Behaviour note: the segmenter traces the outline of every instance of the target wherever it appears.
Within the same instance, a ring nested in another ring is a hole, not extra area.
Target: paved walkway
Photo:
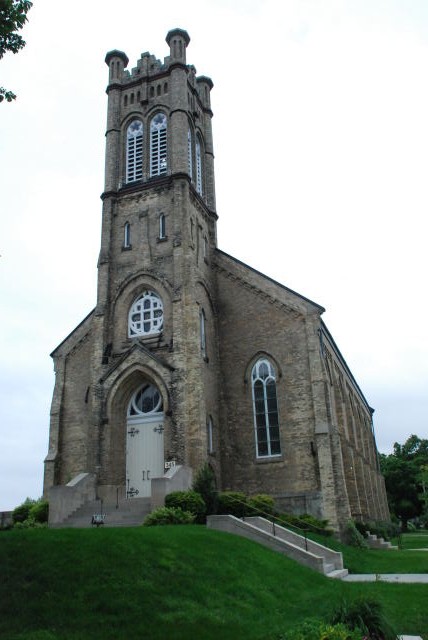
[[[428,573],[423,574],[349,574],[341,580],[352,582],[373,582],[377,581],[395,583],[421,583],[428,584]]]

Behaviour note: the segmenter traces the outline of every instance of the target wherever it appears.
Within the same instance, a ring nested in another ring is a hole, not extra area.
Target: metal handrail
[[[276,536],[275,524],[285,525],[291,528],[297,529],[298,531],[302,532],[302,536],[305,540],[305,549],[308,550],[307,537],[307,530],[313,529],[315,533],[319,532],[323,535],[326,535],[326,530],[316,526],[297,517],[295,517],[303,526],[301,527],[288,521],[286,517],[282,516],[276,516],[271,513],[265,511],[233,496],[229,496],[229,499],[245,507],[252,509],[260,515],[261,514],[272,522],[272,535]],[[245,520],[246,515],[241,518]]]

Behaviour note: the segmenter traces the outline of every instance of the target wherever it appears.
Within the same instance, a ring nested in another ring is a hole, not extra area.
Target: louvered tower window
[[[275,369],[268,359],[259,359],[254,366],[252,370],[252,387],[253,399],[254,421],[257,457],[267,457],[279,455],[281,454],[277,400]]]
[[[193,180],[193,176],[192,171],[193,167],[192,158],[192,136],[191,131],[192,130],[188,129],[188,173],[192,180]]]
[[[162,175],[167,173],[167,120],[166,115],[162,113],[158,113],[151,121],[150,132],[150,176],[152,177]]]
[[[143,179],[143,123],[139,120],[132,121],[127,130],[126,166],[126,182],[128,183]]]
[[[201,143],[198,135],[196,141],[196,190],[201,196],[203,192],[202,183],[202,164],[201,147]]]

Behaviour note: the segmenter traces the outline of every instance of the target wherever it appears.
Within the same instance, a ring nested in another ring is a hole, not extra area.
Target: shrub
[[[336,624],[340,623],[344,624],[353,630],[358,630],[363,633],[376,640],[395,640],[397,636],[389,624],[384,615],[382,608],[382,604],[378,601],[369,597],[361,597],[350,603],[344,599],[331,616],[331,623]]]
[[[28,519],[30,512],[31,507],[35,504],[35,501],[28,497],[27,497],[25,501],[14,509],[12,514],[13,524],[21,523]]]
[[[335,624],[331,624],[316,620],[308,620],[303,622],[293,629],[280,636],[278,640],[362,640],[362,634],[357,630],[351,630],[342,623]]]
[[[155,510],[146,517],[142,526],[172,525],[181,524],[192,524],[195,519],[195,515],[187,511],[183,511],[181,508],[167,507],[162,507]]]
[[[376,521],[370,521],[366,523],[355,523],[359,531],[365,536],[367,531],[379,537],[381,537],[385,540],[389,540],[394,537],[398,536],[400,532],[400,528],[398,524],[399,523]]]
[[[274,500],[271,496],[264,494],[258,494],[248,499],[248,515],[255,515],[266,516],[273,515],[275,511]]]
[[[40,499],[33,504],[30,508],[29,517],[34,519],[35,522],[40,523],[48,523],[49,505],[48,500]]]
[[[344,533],[344,542],[349,545],[357,548],[364,549],[368,549],[368,544],[363,536],[358,530],[353,520],[349,520],[346,526]]]
[[[248,512],[248,500],[244,493],[228,491],[218,493],[218,514],[226,514],[233,515],[237,517],[245,517]]]
[[[278,515],[278,520],[285,526],[294,527],[299,530],[314,531],[322,535],[328,536],[333,535],[333,530],[328,528],[328,520],[320,520],[309,514],[303,514],[299,516],[296,516],[292,514],[283,513]]]
[[[200,494],[191,490],[186,491],[178,491],[168,494],[165,498],[165,507],[177,508],[189,512],[195,516],[195,521],[201,523],[205,521],[206,507],[204,500]]]
[[[207,462],[198,470],[192,487],[194,491],[201,495],[206,505],[206,515],[216,514],[218,506],[218,494],[216,486],[215,474]]]

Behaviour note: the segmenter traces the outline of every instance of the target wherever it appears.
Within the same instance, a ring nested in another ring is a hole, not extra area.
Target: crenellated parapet
[[[196,68],[186,62],[186,50],[191,38],[185,30],[177,28],[167,32],[166,41],[169,46],[169,53],[162,61],[149,52],[143,52],[135,67],[128,71],[128,58],[123,51],[113,50],[107,53],[105,60],[109,68],[107,132],[106,137],[106,152],[105,193],[114,193],[128,185],[134,189],[138,186],[145,188],[155,176],[151,155],[153,151],[151,136],[153,121],[157,114],[165,118],[167,152],[162,159],[162,175],[187,174],[194,189],[211,211],[215,212],[214,156],[211,121],[212,117],[210,94],[213,84],[209,76],[196,76]],[[141,170],[130,172],[127,151],[128,128],[134,122],[141,122],[140,127],[142,142],[136,141],[137,152],[142,164]]]

